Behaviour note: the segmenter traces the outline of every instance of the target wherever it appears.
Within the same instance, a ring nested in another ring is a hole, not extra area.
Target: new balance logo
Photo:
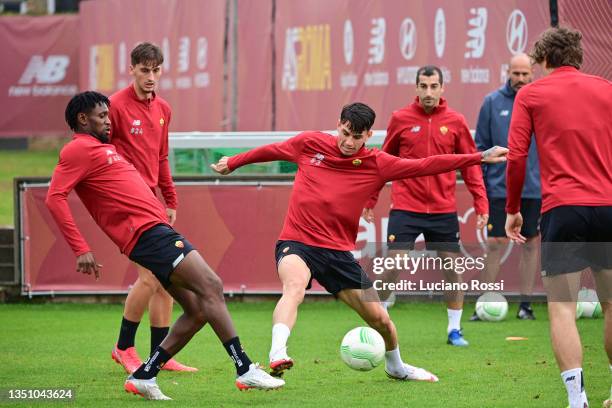
[[[29,62],[19,81],[20,85],[32,84],[35,79],[38,84],[53,84],[62,81],[66,76],[66,71],[70,63],[70,58],[66,55],[51,55],[45,60],[42,55],[33,55]]]
[[[570,376],[572,377],[567,377],[565,380],[566,383],[572,381],[576,380],[575,379],[575,376]]]
[[[509,116],[509,110],[503,110],[501,111],[500,112],[500,116]]]
[[[413,133],[418,133],[420,131],[421,127],[419,126],[413,126],[410,131]]]
[[[141,121],[139,120],[137,120],[135,119],[132,124],[132,126],[139,126],[141,125]]]

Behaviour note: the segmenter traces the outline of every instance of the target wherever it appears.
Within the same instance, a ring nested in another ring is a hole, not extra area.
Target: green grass
[[[201,368],[197,373],[163,373],[158,377],[162,390],[176,400],[171,405],[183,407],[213,406],[296,407],[398,407],[565,407],[567,403],[564,388],[551,350],[545,308],[536,306],[537,321],[517,321],[512,316],[502,323],[464,322],[464,332],[471,345],[467,348],[459,349],[445,345],[446,313],[442,304],[401,304],[390,310],[399,332],[402,355],[405,361],[429,369],[441,378],[437,384],[394,381],[386,378],[381,366],[370,372],[357,372],[345,367],[339,356],[340,340],[349,329],[363,324],[355,314],[341,303],[304,303],[289,343],[290,353],[297,365],[285,375],[287,383],[284,389],[272,392],[252,391],[241,393],[233,385],[233,366],[209,327],[205,327],[178,356],[179,361]],[[0,372],[0,387],[35,388],[75,388],[76,401],[70,404],[54,403],[53,406],[104,407],[143,406],[145,402],[121,389],[126,374],[110,358],[110,350],[116,339],[123,307],[119,305],[21,305],[0,305],[2,328],[0,347],[3,357],[3,368]],[[270,337],[271,315],[274,303],[230,303],[229,307],[246,351],[256,360],[266,364]],[[601,340],[603,321],[589,319],[578,322],[583,339],[587,389],[592,406],[599,406],[609,392],[610,376]],[[148,325],[144,323],[138,333],[137,345],[142,356],[147,354],[149,340]],[[525,336],[527,341],[507,342],[505,336]],[[4,405],[19,406],[41,406],[36,402]]]
[[[14,225],[13,210],[14,201],[13,196],[13,177],[38,176],[50,177],[58,161],[58,150],[40,151],[0,151],[0,226]]]

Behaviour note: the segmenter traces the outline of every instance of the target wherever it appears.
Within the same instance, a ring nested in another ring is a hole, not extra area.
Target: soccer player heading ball
[[[74,96],[68,104],[65,115],[66,121],[75,133],[73,140],[62,149],[59,162],[53,174],[46,201],[48,207],[58,226],[77,257],[76,264],[78,272],[93,274],[99,279],[101,266],[97,263],[91,250],[76,226],[66,199],[73,189],[98,225],[131,260],[152,272],[168,292],[183,307],[183,313],[177,320],[166,337],[150,356],[125,382],[125,390],[149,399],[170,399],[162,393],[156,382],[156,376],[165,363],[178,353],[205,324],[209,323],[235,365],[237,374],[236,384],[239,389],[257,388],[262,389],[274,389],[284,385],[284,381],[271,377],[252,362],[243,350],[224,301],[222,282],[188,241],[170,227],[165,209],[135,168],[120,155],[108,139],[111,127],[108,98],[98,92],[84,92]]]
[[[371,282],[351,253],[354,248],[361,212],[370,196],[382,188],[387,181],[435,174],[482,163],[495,163],[504,161],[508,150],[497,146],[482,153],[443,155],[414,160],[402,159],[374,149],[368,149],[365,145],[371,135],[376,113],[364,103],[352,103],[343,108],[337,126],[337,136],[319,132],[304,132],[283,142],[263,146],[230,158],[224,157],[210,167],[220,174],[228,174],[239,167],[252,163],[282,160],[294,162],[298,167],[290,203],[282,232],[276,246],[276,259],[279,277],[283,285],[283,294],[273,313],[272,342],[270,352],[270,368],[273,374],[278,376],[295,364],[287,353],[287,340],[296,321],[298,308],[312,279],[316,279],[325,289],[357,312],[369,325],[380,333],[385,341],[386,372],[389,377],[401,380],[438,381],[437,377],[428,371],[404,363],[400,355],[396,329],[387,312],[378,301],[367,301],[363,299],[379,299]]]

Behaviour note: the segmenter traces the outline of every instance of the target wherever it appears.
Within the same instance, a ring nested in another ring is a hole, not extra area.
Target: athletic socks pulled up
[[[269,356],[270,361],[274,361],[289,358],[286,351],[287,349],[287,342],[290,335],[290,330],[288,326],[282,323],[277,323],[273,325],[272,332],[272,339],[270,351]]]
[[[166,351],[162,348],[158,346],[148,359],[133,373],[133,377],[137,379],[150,379],[156,377],[159,372],[165,363],[173,357]]]
[[[570,408],[585,408],[585,403],[588,408],[588,401],[585,390],[584,385],[583,371],[582,368],[576,368],[567,370],[561,373],[561,376],[567,391],[569,404]]]
[[[460,323],[463,309],[454,310],[456,309],[447,309],[448,319],[447,334],[449,333],[453,330],[461,330]]]
[[[252,363],[251,361],[244,351],[241,345],[238,337],[234,337],[228,341],[223,344],[228,354],[232,359],[235,365],[238,377],[242,375],[249,371],[249,367]]]
[[[169,331],[169,327],[155,327],[151,326],[150,328],[151,334],[151,340],[150,345],[151,343],[150,351],[152,355],[154,351],[157,347],[158,347],[167,335]]]
[[[119,338],[117,344],[117,348],[121,350],[125,350],[129,348],[134,346],[135,342],[135,338],[136,332],[140,322],[136,322],[130,321],[123,316],[120,329]]]

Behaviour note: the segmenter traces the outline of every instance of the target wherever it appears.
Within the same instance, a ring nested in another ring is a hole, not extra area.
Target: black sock
[[[150,349],[152,355],[154,351],[157,347],[158,347],[167,335],[169,331],[169,327],[155,327],[151,326],[150,328],[151,332],[151,347]]]
[[[156,377],[159,372],[163,366],[172,356],[162,348],[158,346],[148,359],[133,373],[133,377],[137,379],[150,379]]]
[[[241,345],[238,337],[235,337],[223,344],[227,352],[234,362],[238,375],[242,375],[248,371],[251,363],[252,363],[244,351]]]
[[[128,320],[124,317],[122,320],[119,337],[117,344],[118,349],[125,350],[129,348],[134,346],[135,342],[135,338],[136,332],[140,322],[133,322]]]
[[[520,304],[520,308],[526,309],[530,309],[531,307],[531,303],[528,301],[522,301]]]

